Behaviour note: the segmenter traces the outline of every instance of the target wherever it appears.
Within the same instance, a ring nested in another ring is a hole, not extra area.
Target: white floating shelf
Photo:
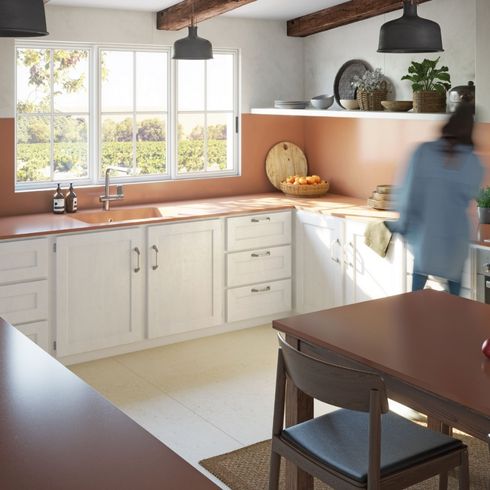
[[[426,113],[375,111],[345,110],[340,110],[300,109],[286,109],[264,108],[251,108],[251,114],[270,115],[293,116],[322,117],[345,118],[380,119],[436,121],[445,121],[449,116],[449,114],[439,113]]]

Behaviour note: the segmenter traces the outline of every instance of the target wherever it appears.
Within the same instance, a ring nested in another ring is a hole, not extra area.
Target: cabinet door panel
[[[16,326],[17,329],[39,346],[46,351],[49,352],[49,346],[48,321],[39,321],[41,322],[36,322],[19,325]]]
[[[291,309],[291,279],[276,281],[243,287],[233,288],[228,289],[227,294],[227,318],[228,322],[232,322],[257,317],[287,312]]]
[[[291,211],[252,215],[228,218],[227,221],[227,251],[234,251],[288,244],[291,242]]]
[[[394,235],[386,257],[381,257],[365,244],[364,234],[367,223],[346,220],[346,237],[345,252],[346,262],[345,285],[345,303],[349,304],[388,296],[405,292],[405,261],[404,257],[405,251],[403,241],[398,237]]]
[[[46,278],[48,271],[48,241],[45,237],[40,239],[22,240],[0,244],[0,284],[14,282],[27,281]]]
[[[25,323],[40,320],[44,320],[48,318],[48,280],[38,281],[4,286],[0,286],[0,316],[14,325],[21,323]]]
[[[151,227],[148,231],[148,302],[149,336],[153,338],[209,327],[223,322],[224,270],[223,223],[219,220],[210,220],[200,222],[182,223]]]
[[[297,212],[296,228],[296,310],[301,313],[316,311],[341,305],[343,285],[342,276],[342,220],[309,213]]]
[[[142,339],[144,330],[144,278],[144,268],[142,262],[138,271],[138,263],[141,259],[135,249],[141,253],[143,247],[142,232],[140,228],[62,237],[57,240],[57,339],[58,356],[62,356],[115,346]]]
[[[251,251],[230,253],[227,256],[227,286],[231,287],[276,280],[286,278],[291,276],[291,245],[279,247],[271,247],[267,249],[256,249]]]

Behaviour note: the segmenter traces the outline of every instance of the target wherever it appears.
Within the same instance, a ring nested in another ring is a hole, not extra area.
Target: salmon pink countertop
[[[119,212],[134,210],[141,208],[152,208],[158,216],[121,221],[93,223],[83,222],[84,215],[96,216],[98,212],[103,213],[101,209],[82,210],[72,214],[58,215],[47,213],[0,218],[0,239],[12,239],[45,235],[108,229],[116,227],[173,222],[194,219],[200,219],[292,209],[302,210],[344,218],[364,220],[381,219],[397,219],[397,213],[389,211],[380,211],[369,208],[364,199],[332,194],[314,198],[293,197],[277,192],[200,200],[180,201],[132,206],[118,206],[114,205],[110,208]],[[474,221],[472,237],[474,245],[490,247],[490,225],[479,225]]]

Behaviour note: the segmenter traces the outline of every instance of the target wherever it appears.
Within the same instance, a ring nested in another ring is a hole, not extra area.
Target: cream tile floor
[[[134,420],[201,471],[207,473],[197,462],[202,459],[234,450],[270,437],[273,405],[277,346],[276,335],[269,324],[258,327],[229,333],[71,366],[71,370],[92,386]]]

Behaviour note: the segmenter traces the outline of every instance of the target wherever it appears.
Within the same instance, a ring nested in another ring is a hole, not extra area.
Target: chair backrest
[[[384,381],[379,375],[327,363],[311,357],[297,350],[287,343],[278,335],[280,347],[279,355],[283,356],[286,372],[296,387],[306,394],[323,402],[342,408],[366,412],[370,411],[371,391],[377,390],[381,404],[381,413],[386,413],[389,409]]]

